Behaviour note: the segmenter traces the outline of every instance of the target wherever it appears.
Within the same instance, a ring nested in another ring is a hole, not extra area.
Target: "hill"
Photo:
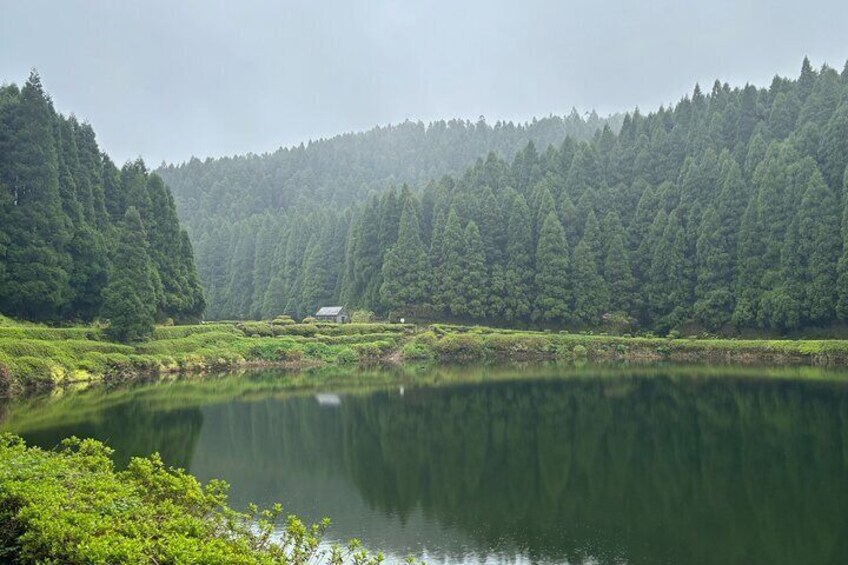
[[[735,87],[717,81],[707,94],[697,87],[677,104],[645,115],[637,111],[625,116],[619,133],[607,126],[587,141],[568,137],[561,145],[540,150],[532,142],[510,159],[492,153],[458,175],[443,177],[422,187],[396,188],[350,202],[316,199],[317,203],[254,215],[235,224],[208,217],[193,233],[205,259],[203,274],[213,317],[263,317],[286,313],[301,317],[322,304],[342,302],[351,307],[437,318],[579,327],[623,326],[664,331],[678,329],[732,332],[751,329],[779,332],[832,327],[848,318],[848,258],[846,240],[845,176],[848,153],[848,70],[816,69],[805,59],[798,79],[775,78],[769,88]]]
[[[432,179],[460,173],[490,151],[510,159],[530,142],[539,147],[558,145],[567,137],[588,140],[608,122],[616,132],[623,118],[617,115],[605,121],[592,112],[583,118],[574,110],[569,116],[553,116],[518,125],[501,121],[492,126],[481,119],[475,123],[460,120],[440,121],[425,125],[419,122],[406,122],[361,133],[350,133],[262,155],[247,155],[201,161],[193,158],[188,164],[161,166],[157,171],[173,190],[178,211],[195,244],[199,273],[209,301],[208,315],[213,318],[254,317],[259,315],[258,303],[251,313],[244,304],[234,305],[222,294],[220,279],[227,285],[240,284],[246,254],[256,254],[255,246],[280,234],[286,218],[347,209],[353,204],[403,184],[420,188]],[[259,262],[270,262],[271,252],[261,248],[258,252]],[[254,286],[267,286],[267,279],[261,278]]]

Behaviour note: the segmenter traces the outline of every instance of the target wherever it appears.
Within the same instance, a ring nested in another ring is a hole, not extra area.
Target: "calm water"
[[[22,434],[30,442],[49,447],[70,434],[100,438],[114,447],[120,460],[158,450],[169,463],[187,468],[203,480],[220,476],[231,483],[233,504],[284,502],[287,510],[309,519],[331,516],[333,539],[361,538],[368,547],[385,549],[391,556],[421,555],[431,562],[507,562],[645,564],[848,564],[848,376],[815,373],[764,375],[762,371],[666,369],[569,373],[551,368],[497,371],[478,368],[405,377],[402,386],[385,384],[386,375],[363,375],[364,387],[329,383],[319,392],[291,391],[276,374],[154,385],[107,392],[99,390],[3,405],[0,428]]]

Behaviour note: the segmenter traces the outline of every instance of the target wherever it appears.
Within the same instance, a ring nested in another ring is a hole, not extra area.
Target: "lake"
[[[391,560],[414,554],[431,562],[472,563],[677,564],[848,564],[848,374],[808,369],[775,370],[683,367],[635,368],[475,367],[422,370],[415,373],[305,374],[296,378],[271,372],[76,392],[0,404],[0,430],[17,432],[29,442],[50,448],[69,435],[100,438],[114,448],[119,465],[131,456],[160,452],[167,463],[185,468],[203,480],[220,477],[230,482],[232,505],[284,503],[285,509],[306,519],[332,518],[331,539],[360,538],[368,548],[385,550]]]

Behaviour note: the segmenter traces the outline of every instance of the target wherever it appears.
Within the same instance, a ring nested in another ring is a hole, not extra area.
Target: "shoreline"
[[[269,368],[297,371],[326,366],[399,366],[416,363],[580,361],[649,364],[662,362],[736,365],[848,367],[848,340],[759,340],[635,337],[510,330],[480,326],[388,324],[296,324],[276,325],[262,321],[159,327],[150,341],[131,345],[108,342],[99,329],[88,327],[54,328],[21,325],[0,327],[0,396],[11,397],[57,389],[71,384],[128,382],[172,375]]]

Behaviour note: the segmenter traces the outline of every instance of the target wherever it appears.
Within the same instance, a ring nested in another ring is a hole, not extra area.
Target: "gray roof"
[[[345,307],[339,306],[333,306],[331,307],[323,307],[319,309],[315,316],[336,316],[340,314]]]

